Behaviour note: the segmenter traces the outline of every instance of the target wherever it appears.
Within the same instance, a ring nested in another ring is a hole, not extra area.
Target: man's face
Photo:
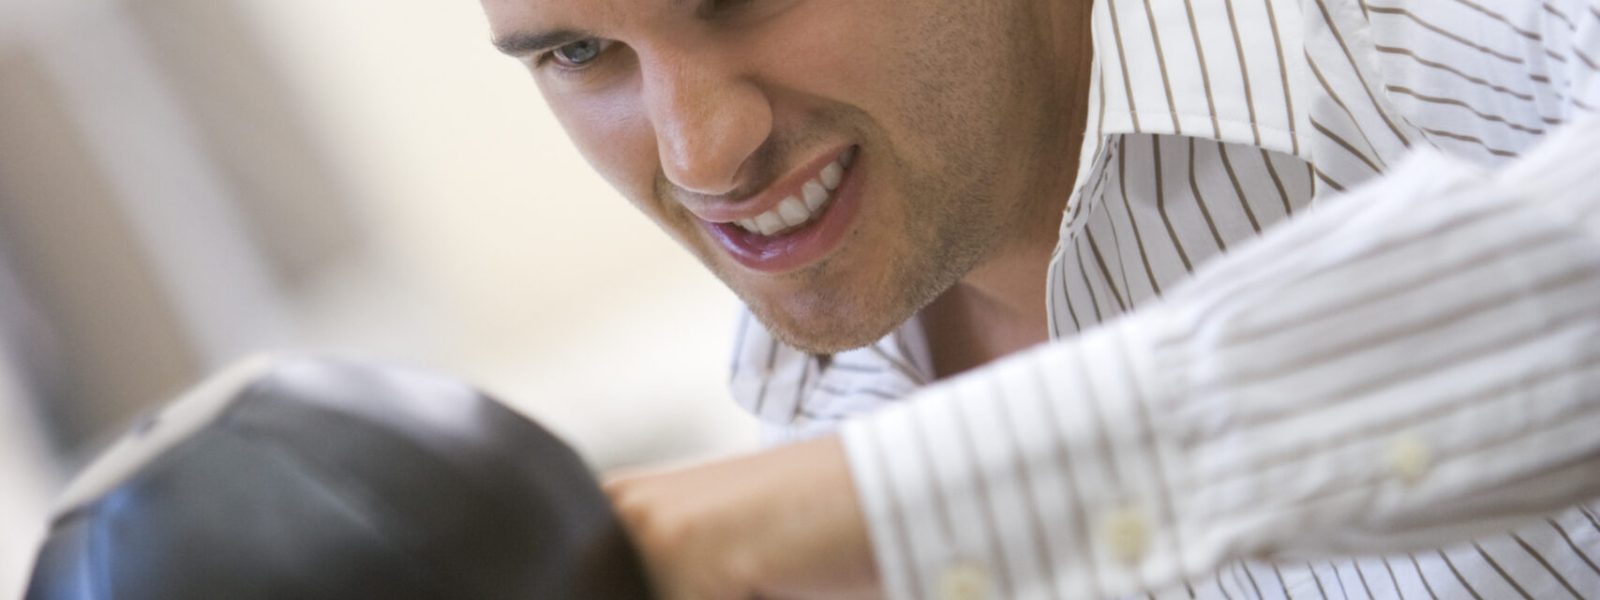
[[[714,271],[778,337],[813,352],[834,352],[870,343],[908,318],[1003,246],[1009,234],[1039,224],[1032,197],[1041,193],[1042,172],[1063,169],[1061,153],[1076,143],[1060,120],[1061,64],[1048,3],[1061,0],[482,0],[498,46],[528,63],[544,96],[580,150],[608,181]]]

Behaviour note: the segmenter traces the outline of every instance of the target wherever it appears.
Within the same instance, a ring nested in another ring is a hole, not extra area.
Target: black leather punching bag
[[[230,369],[137,426],[89,466],[69,487],[36,562],[26,600],[203,600],[642,599],[650,596],[640,563],[596,482],[576,455],[549,432],[466,385],[418,372],[346,361],[262,359]]]

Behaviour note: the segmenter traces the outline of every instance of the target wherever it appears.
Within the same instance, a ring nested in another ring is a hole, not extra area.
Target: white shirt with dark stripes
[[[870,347],[821,358],[784,346],[745,314],[736,345],[732,389],[775,443],[842,430],[886,593],[890,598],[1600,598],[1600,243],[1600,1],[1567,0],[1097,0],[1092,21],[1096,51],[1084,153],[1047,282],[1053,341],[955,379],[934,383],[926,340],[916,318]]]

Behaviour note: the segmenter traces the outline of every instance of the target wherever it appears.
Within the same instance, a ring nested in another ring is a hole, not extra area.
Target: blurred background
[[[236,358],[264,351],[332,351],[370,356],[441,370],[479,384],[568,437],[597,469],[702,457],[753,448],[755,424],[729,401],[724,387],[736,299],[592,173],[555,124],[522,66],[493,52],[476,1],[342,0],[0,0],[0,598],[20,597],[52,497],[79,462],[132,419]]]

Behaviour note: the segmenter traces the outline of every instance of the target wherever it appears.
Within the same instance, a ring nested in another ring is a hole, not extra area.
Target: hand
[[[824,438],[733,459],[684,469],[610,479],[603,485],[646,563],[658,593],[667,600],[746,600],[754,598],[869,598],[878,596],[877,575],[867,531],[841,443],[837,438]]]

